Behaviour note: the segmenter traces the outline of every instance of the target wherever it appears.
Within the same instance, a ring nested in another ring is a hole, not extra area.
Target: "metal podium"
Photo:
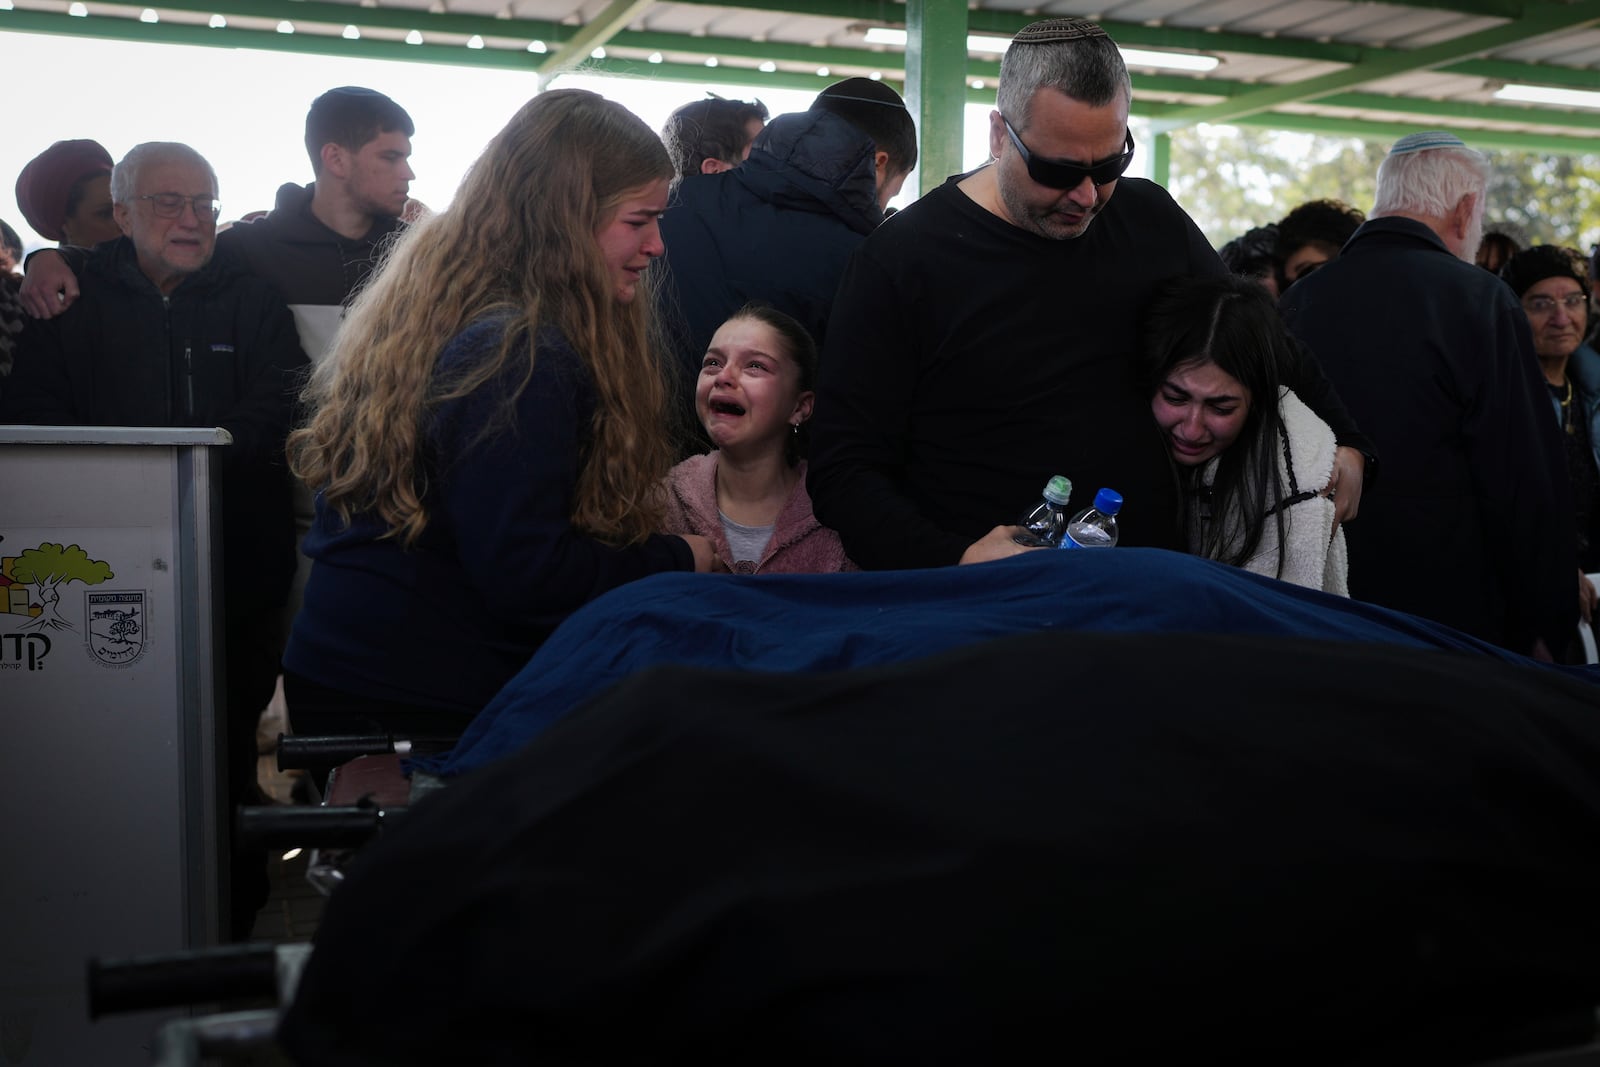
[[[222,664],[212,589],[221,551],[214,537],[213,448],[232,439],[221,429],[0,427],[0,1064],[144,1064],[158,1018],[148,1015],[88,1021],[84,969],[88,958],[141,955],[217,943],[224,927],[226,834],[219,720]]]

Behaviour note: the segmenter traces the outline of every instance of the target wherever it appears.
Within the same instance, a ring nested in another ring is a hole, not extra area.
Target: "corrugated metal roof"
[[[983,0],[967,6],[971,32],[1006,36],[1037,16],[1094,17],[1125,47],[1205,53],[1220,60],[1211,73],[1187,76],[1135,65],[1135,110],[1164,130],[1202,121],[1229,121],[1386,136],[1396,124],[1425,124],[1524,139],[1504,142],[1569,151],[1600,149],[1600,109],[1508,103],[1493,96],[1507,81],[1600,90],[1600,0],[1418,0],[1390,3],[1332,0],[1105,0],[1088,3]],[[718,80],[793,86],[861,73],[903,80],[903,49],[865,43],[868,27],[905,25],[906,7],[895,0],[750,0],[743,4],[693,0],[249,0],[90,0],[81,19],[68,14],[68,0],[11,0],[11,10],[0,10],[0,29],[285,49],[279,25],[293,24],[293,50],[517,68],[548,74],[578,63],[603,71],[648,69],[658,77],[692,79],[714,58]],[[967,75],[992,87],[998,57],[972,52]],[[157,22],[138,21],[148,7]],[[219,14],[227,27],[208,28]]]

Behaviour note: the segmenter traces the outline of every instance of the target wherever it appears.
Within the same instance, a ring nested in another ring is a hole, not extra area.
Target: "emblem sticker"
[[[125,667],[134,664],[145,653],[147,632],[146,597],[144,592],[107,592],[86,592],[86,615],[89,633],[87,643],[89,651],[96,660],[108,666]]]

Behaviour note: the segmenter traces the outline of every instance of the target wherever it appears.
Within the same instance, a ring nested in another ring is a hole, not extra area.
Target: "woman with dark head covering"
[[[1510,257],[1499,273],[1517,295],[1530,324],[1535,352],[1548,389],[1552,414],[1561,428],[1574,514],[1581,615],[1592,623],[1597,591],[1584,575],[1600,569],[1600,412],[1600,355],[1584,343],[1589,321],[1591,286],[1586,257],[1576,249],[1552,245],[1535,245]]]
[[[104,147],[92,140],[59,140],[27,164],[17,178],[15,198],[27,224],[45,238],[65,244],[87,247],[122,236],[113,216],[109,181],[114,162]]]

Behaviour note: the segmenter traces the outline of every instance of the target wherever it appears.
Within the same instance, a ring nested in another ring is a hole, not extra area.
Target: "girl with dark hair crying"
[[[739,310],[717,330],[703,359],[695,393],[696,413],[717,451],[680,462],[668,477],[668,533],[704,535],[711,543],[719,568],[741,573],[826,573],[857,569],[846,557],[837,534],[816,521],[805,486],[807,426],[813,408],[817,353],[813,339],[797,320],[770,307],[750,305]]]
[[[1270,298],[1259,285],[1239,277],[1183,277],[1160,285],[1146,312],[1139,366],[1156,421],[1184,487],[1184,519],[1191,553],[1307,587],[1348,595],[1347,558],[1343,533],[1336,527],[1334,491],[1321,492],[1331,476],[1336,446],[1333,432],[1286,384],[1297,379],[1299,357]]]

